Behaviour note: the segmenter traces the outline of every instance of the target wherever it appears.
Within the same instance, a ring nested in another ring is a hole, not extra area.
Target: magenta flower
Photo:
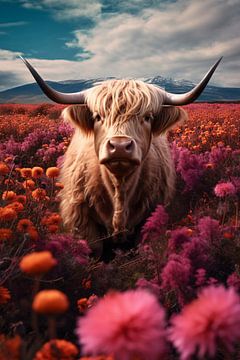
[[[188,229],[187,227],[183,227],[171,231],[171,235],[168,242],[168,248],[169,252],[178,252],[183,249],[182,248],[183,244],[187,243],[191,240],[190,239],[188,235]]]
[[[199,231],[200,237],[208,242],[212,242],[215,240],[219,239],[220,235],[220,232],[219,221],[216,220],[208,216],[207,216],[200,219],[197,226]]]
[[[141,232],[142,234],[142,238],[143,242],[147,241],[148,240],[154,240],[158,239],[165,229],[166,225],[168,221],[168,215],[162,205],[158,205],[155,210],[150,216],[142,228]]]
[[[210,252],[209,251],[209,245],[206,240],[201,237],[196,236],[192,238],[190,242],[183,244],[183,249],[181,253],[181,255],[189,260],[194,266],[196,268],[204,267],[211,264],[212,261]]]
[[[161,289],[165,292],[175,290],[179,304],[183,306],[186,301],[185,297],[190,295],[190,289],[189,284],[192,274],[192,268],[190,260],[178,254],[173,254],[169,256],[169,259],[162,271],[161,275],[162,281]]]
[[[74,238],[74,236],[70,234],[54,234],[48,237],[47,242],[43,244],[43,248],[52,252],[54,256],[60,259],[67,254],[74,260],[79,264],[86,265],[88,262],[91,251],[86,241],[87,240],[81,240]]]
[[[83,347],[83,352],[86,354],[96,355],[101,354],[113,354],[115,360],[129,360],[135,358],[157,360],[165,350],[165,329],[164,310],[160,306],[155,296],[144,290],[132,290],[121,293],[115,292],[108,293],[105,297],[98,301],[96,305],[91,308],[85,317],[79,319],[76,332]]]
[[[160,292],[160,285],[158,283],[158,279],[156,278],[154,278],[150,280],[148,280],[144,278],[139,278],[136,283],[136,286],[139,288],[147,290],[150,292],[151,292],[157,296],[159,296]]]
[[[171,321],[172,326],[169,330],[169,337],[181,355],[181,360],[187,360],[191,359],[193,355],[198,353],[198,357],[202,358],[208,355],[213,358],[216,354],[218,341],[226,347],[228,351],[233,351],[233,343],[240,339],[240,301],[239,297],[233,288],[226,289],[222,286],[210,286],[203,289],[198,298],[189,304],[185,306],[180,314],[173,317]]]
[[[206,270],[204,268],[200,268],[196,270],[195,279],[196,279],[195,284],[195,285],[200,287],[201,286],[205,285],[206,283]]]
[[[227,182],[225,183],[220,183],[215,186],[214,191],[215,195],[219,197],[223,197],[233,195],[236,193],[236,189],[232,182]]]
[[[236,291],[240,291],[240,277],[238,273],[237,272],[233,272],[232,274],[228,276],[227,281],[227,285],[230,286],[234,287]]]
[[[202,154],[192,154],[188,149],[184,148],[180,148],[179,151],[179,156],[178,156],[176,169],[178,174],[180,174],[186,185],[184,190],[187,191],[194,189],[194,188],[199,182],[204,173],[204,166],[205,162],[204,155]],[[175,158],[176,160],[176,155]]]
[[[239,193],[240,191],[240,177],[231,177],[231,180],[234,186],[235,186],[236,192],[237,193]]]

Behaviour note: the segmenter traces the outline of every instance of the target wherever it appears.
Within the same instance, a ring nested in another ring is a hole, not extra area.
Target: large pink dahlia
[[[116,360],[128,360],[136,358],[140,360],[157,360],[161,354],[165,351],[165,329],[164,311],[160,306],[155,296],[144,290],[132,290],[121,293],[117,292],[110,292],[93,307],[89,311],[85,317],[79,319],[77,329],[77,334],[83,347],[83,353],[94,355],[101,354],[112,354]]]

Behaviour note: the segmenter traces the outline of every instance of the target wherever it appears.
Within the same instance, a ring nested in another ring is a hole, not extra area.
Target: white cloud
[[[0,50],[0,74],[0,91],[8,88],[20,85],[27,83],[31,83],[35,81],[32,76],[22,61],[18,56],[23,54],[19,52],[12,52],[5,50]],[[59,81],[67,79],[80,79],[85,77],[85,74],[81,74],[80,62],[75,61],[59,60],[52,60],[28,59],[31,63],[41,75],[45,80]],[[3,76],[3,73],[7,74],[7,76]]]
[[[237,0],[204,0],[200,1],[194,0],[179,0],[174,3],[169,3],[163,8],[156,10],[146,9],[137,15],[123,14],[117,14],[103,19],[99,18],[95,27],[87,32],[78,30],[74,31],[72,41],[66,44],[70,47],[80,49],[76,61],[29,59],[45,79],[56,80],[90,78],[105,76],[130,77],[138,77],[162,75],[178,79],[185,79],[193,81],[199,81],[209,68],[220,56],[224,57],[212,79],[210,84],[218,84],[222,86],[240,86],[239,78],[240,66],[239,60],[240,54],[239,21],[240,8]],[[11,52],[7,50],[0,50],[0,67],[2,71],[13,72],[19,77],[15,79],[16,85],[34,81],[21,60],[15,60],[19,52]],[[63,0],[41,0],[41,4],[49,5],[57,2],[63,6]],[[70,0],[69,10],[80,3],[76,0]],[[87,0],[82,0],[80,4],[87,3]]]
[[[99,16],[101,12],[101,3],[97,0],[67,0],[69,1],[63,0],[23,0],[21,5],[26,8],[40,10],[50,10],[54,18],[58,20],[69,20],[78,18],[83,17],[95,18]]]
[[[0,28],[6,28],[11,27],[22,26],[27,24],[27,22],[23,21],[20,21],[16,22],[12,22],[0,23]]]
[[[153,10],[147,9],[137,16],[120,14],[107,19],[103,19],[98,22],[97,26],[87,33],[79,30],[75,31],[73,41],[66,43],[70,47],[83,48],[88,53],[93,54],[92,58],[85,61],[79,66],[88,77],[90,72],[94,75],[139,76],[163,75],[192,80],[198,80],[220,56],[224,56],[224,60],[214,76],[215,83],[232,86],[240,86],[236,73],[239,69],[240,42],[239,33],[239,8],[235,0],[214,0],[210,2],[206,0],[200,1],[180,0],[176,3],[170,3],[163,9]]]
[[[1,61],[11,61],[17,59],[20,55],[24,55],[21,52],[13,51],[2,49],[0,49],[0,57]],[[0,69],[3,70],[5,69]]]

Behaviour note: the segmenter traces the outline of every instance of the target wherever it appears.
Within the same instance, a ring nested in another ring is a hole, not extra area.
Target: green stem
[[[39,330],[38,320],[38,316],[36,312],[32,311],[32,327],[36,334],[36,335],[38,339],[40,335]],[[33,300],[35,296],[38,292],[40,287],[40,284],[41,276],[35,277],[34,284],[32,292],[32,300]]]
[[[48,316],[48,330],[49,338],[51,339],[55,339],[57,338],[56,329],[56,318],[53,316]]]
[[[238,218],[239,208],[239,204],[237,200],[236,204],[236,208],[235,223],[235,228],[239,227],[238,226]]]

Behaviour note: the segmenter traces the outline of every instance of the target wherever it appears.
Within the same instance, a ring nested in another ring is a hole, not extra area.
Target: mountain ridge
[[[33,83],[26,84],[9,89],[0,92],[0,103],[34,103],[51,102],[42,92],[38,85],[35,82]],[[223,87],[208,85],[198,100],[201,102],[207,101],[211,102],[238,101],[240,100],[240,88]],[[140,79],[147,83],[159,86],[169,92],[176,93],[184,93],[189,91],[196,85],[190,81],[182,79],[183,80],[175,80],[171,78],[165,78],[161,76],[156,76],[154,77],[145,77]],[[55,89],[62,92],[78,92],[89,88],[102,81],[113,79],[113,76],[108,78],[94,78],[74,80],[65,80],[56,82],[52,81],[45,81]]]

